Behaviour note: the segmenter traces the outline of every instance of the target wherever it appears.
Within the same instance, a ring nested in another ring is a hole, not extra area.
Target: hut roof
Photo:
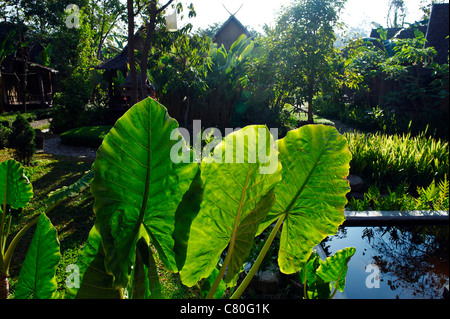
[[[387,28],[387,39],[391,39],[395,36],[399,39],[415,38],[414,29],[417,28],[424,34],[427,41],[425,45],[428,47],[432,46],[436,49],[437,55],[434,60],[441,64],[447,62],[449,45],[449,41],[447,37],[449,34],[449,6],[448,2],[443,4],[435,4],[432,6],[430,18],[427,25],[411,28]],[[372,29],[370,37],[375,38],[381,38],[376,29]]]
[[[220,46],[223,44],[228,51],[234,42],[243,34],[250,38],[251,34],[233,14],[230,17],[222,26],[216,33],[212,40]]]
[[[96,69],[111,70],[120,70],[125,71],[127,70],[128,56],[128,43],[120,53],[113,58],[106,60],[102,62],[98,65],[93,67]],[[134,36],[135,40],[135,49],[139,50],[143,49],[145,37],[144,36],[145,30],[145,26],[141,26]]]
[[[391,39],[395,37],[394,36],[398,39],[410,39],[415,37],[414,30],[414,29],[418,29],[420,31],[425,35],[427,31],[427,25],[423,26],[420,26],[412,28],[390,28],[386,29],[387,33],[387,39]],[[372,29],[370,36],[372,38],[380,38],[380,36],[376,29]]]
[[[437,52],[437,55],[434,60],[438,63],[442,64],[447,62],[449,46],[449,41],[446,36],[449,36],[449,6],[448,2],[443,4],[435,4],[432,8],[426,36],[427,41],[425,46],[431,46],[435,48]]]

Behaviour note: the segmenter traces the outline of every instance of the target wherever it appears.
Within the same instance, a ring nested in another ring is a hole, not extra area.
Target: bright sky
[[[243,25],[250,26],[256,30],[261,32],[261,26],[266,23],[270,24],[273,20],[276,13],[282,5],[289,5],[292,0],[179,0],[186,8],[189,3],[193,3],[197,14],[196,18],[189,20],[194,26],[194,29],[200,28],[204,28],[216,22],[223,23],[229,18],[229,13],[224,9],[223,5],[232,13],[239,12],[235,15]],[[347,0],[344,12],[342,16],[344,22],[351,27],[363,26],[368,35],[372,27],[371,22],[374,21],[386,27],[386,18],[388,10],[388,0]],[[428,0],[405,0],[407,11],[405,22],[413,22],[419,20],[423,14],[418,9],[421,3]],[[243,5],[241,9],[237,10]]]

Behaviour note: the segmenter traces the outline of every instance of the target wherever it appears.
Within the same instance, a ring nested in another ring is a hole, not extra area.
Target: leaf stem
[[[34,219],[21,229],[13,239],[9,245],[4,257],[4,268],[5,274],[7,274],[8,276],[9,267],[12,256],[13,253],[16,247],[20,240],[23,236],[31,227],[37,223],[41,214],[38,215],[38,216],[34,218]]]
[[[278,220],[270,234],[262,249],[254,263],[249,272],[239,287],[229,299],[239,299],[242,294],[245,290],[251,281],[258,270],[268,251],[275,237],[285,218],[285,213]]]
[[[211,287],[205,299],[213,299],[215,293],[220,283],[220,282],[224,275],[226,269],[231,258],[233,247],[229,247],[231,248],[227,251],[227,255],[212,286]]]

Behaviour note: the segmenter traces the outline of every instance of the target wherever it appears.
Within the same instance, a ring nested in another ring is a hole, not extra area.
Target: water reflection
[[[345,292],[349,298],[389,299],[394,298],[419,299],[442,298],[443,288],[449,280],[449,229],[447,224],[446,226],[394,226],[372,227],[344,227],[340,229],[337,235],[329,237],[321,244],[328,256],[340,249],[351,246],[356,247],[356,253],[350,262],[346,280],[347,284]],[[371,275],[366,271],[368,265],[375,265],[379,273],[379,289],[367,284],[367,277]]]

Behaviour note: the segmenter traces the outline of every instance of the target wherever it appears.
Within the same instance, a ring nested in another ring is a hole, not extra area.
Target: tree
[[[149,52],[151,48],[152,41],[156,26],[156,17],[160,14],[174,1],[170,0],[158,10],[157,5],[157,0],[142,1],[137,1],[136,6],[136,12],[135,9],[135,2],[132,0],[127,0],[128,33],[128,62],[130,67],[131,85],[131,105],[135,104],[138,100],[143,99],[143,96],[139,96],[138,85],[141,85],[141,95],[144,91],[145,83],[147,79],[147,65]],[[143,11],[145,11],[148,15],[149,19],[144,19],[145,37],[145,41],[143,49],[141,53],[142,54],[141,61],[141,82],[138,83],[135,52],[135,17]]]
[[[326,0],[296,0],[291,6],[284,9],[279,17],[272,36],[275,42],[275,48],[280,70],[283,91],[290,95],[294,95],[296,105],[306,102],[308,107],[308,123],[313,123],[313,115],[314,111],[313,98],[327,82],[331,74],[331,58],[335,52],[333,46],[335,39],[334,28],[339,25],[338,15],[344,4],[345,0],[340,1]]]

